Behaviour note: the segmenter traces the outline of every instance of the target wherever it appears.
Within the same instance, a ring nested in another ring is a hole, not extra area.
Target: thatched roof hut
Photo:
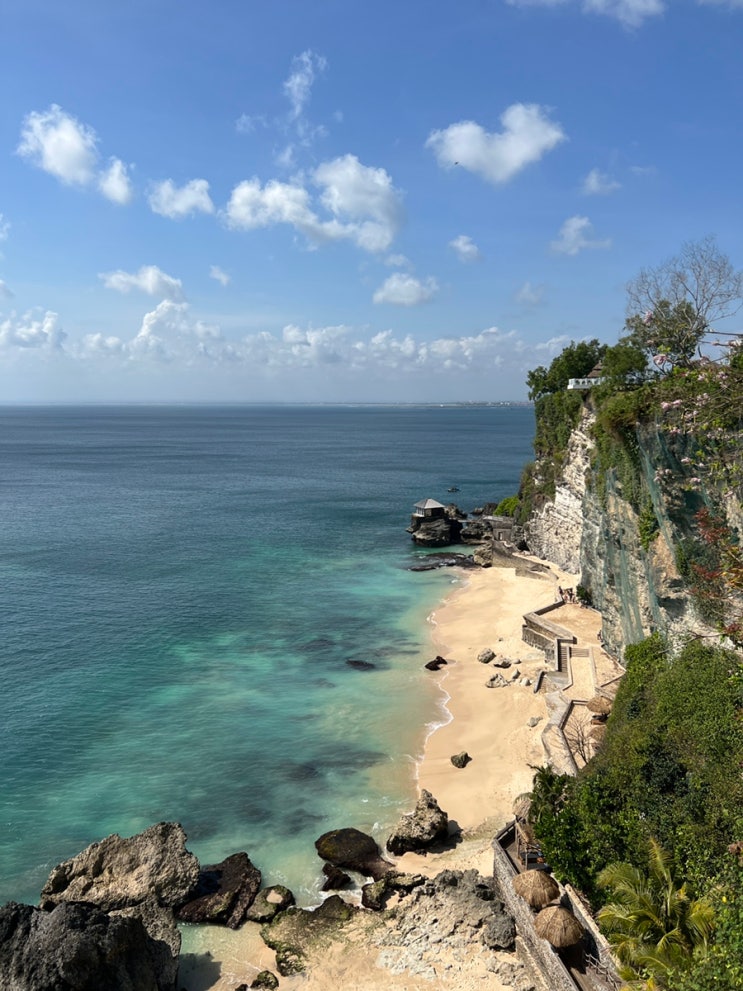
[[[538,913],[534,923],[537,934],[550,942],[553,947],[561,949],[575,945],[581,940],[584,930],[582,926],[573,914],[561,906],[549,906]]]
[[[586,704],[586,708],[591,712],[601,715],[608,715],[612,709],[612,702],[604,696],[598,695],[589,700]]]
[[[559,896],[559,886],[552,876],[546,871],[534,869],[530,869],[514,877],[512,882],[515,892],[526,900],[531,908],[542,909],[552,901]]]

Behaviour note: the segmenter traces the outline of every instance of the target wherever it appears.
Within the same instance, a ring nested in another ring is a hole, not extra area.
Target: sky
[[[712,234],[737,269],[743,267],[741,172],[743,145],[743,0],[376,0],[215,0],[209,5],[191,0],[3,0],[0,23],[0,402],[415,402],[514,401],[526,399],[525,374],[575,339],[617,340],[626,316],[626,284],[642,267],[658,265],[688,243]]]

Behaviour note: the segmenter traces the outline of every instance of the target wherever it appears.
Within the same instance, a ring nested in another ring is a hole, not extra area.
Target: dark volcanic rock
[[[458,768],[464,768],[472,759],[466,751],[463,751],[458,754],[451,756],[450,760],[453,765]]]
[[[108,988],[117,991],[174,991],[177,974],[177,960],[173,959],[169,946],[150,937],[139,919],[111,916],[90,905],[61,903],[49,911],[11,902],[0,908],[0,990],[5,991],[101,991]]]
[[[448,816],[439,807],[434,797],[427,790],[422,790],[415,810],[410,814],[402,816],[394,831],[387,841],[387,849],[397,856],[409,851],[417,851],[427,848],[437,841],[444,839],[448,836]]]
[[[427,662],[424,666],[427,670],[438,671],[443,665],[447,665],[447,660],[438,654],[434,660]]]
[[[261,890],[257,895],[246,916],[248,920],[256,922],[267,922],[272,920],[278,913],[287,909],[295,904],[295,899],[293,893],[283,885],[275,885]]]
[[[418,546],[435,547],[446,546],[454,541],[451,522],[445,518],[440,517],[433,519],[427,519],[419,522],[411,537]]]
[[[351,886],[353,882],[349,875],[333,864],[327,863],[323,866],[323,874],[327,877],[321,889],[323,892],[343,889]]]
[[[252,863],[246,853],[242,852],[231,855],[220,863],[202,868],[195,896],[178,907],[177,916],[180,921],[224,924],[235,930],[246,920],[248,911],[261,887],[262,879],[261,873]]]
[[[315,846],[320,857],[338,867],[357,871],[376,880],[392,869],[392,865],[382,858],[378,845],[372,837],[354,828],[343,828],[327,832],[315,841]]]
[[[271,991],[279,987],[279,981],[271,971],[265,970],[259,973],[249,987],[252,989],[267,989],[267,991]]]
[[[479,567],[472,555],[456,553],[434,553],[426,556],[421,562],[411,566],[408,570],[415,572],[421,572],[440,569],[438,568],[451,567],[474,568]]]

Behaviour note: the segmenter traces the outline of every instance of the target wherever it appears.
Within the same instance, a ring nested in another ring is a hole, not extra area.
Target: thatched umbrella
[[[516,818],[524,820],[528,820],[528,817],[532,801],[530,793],[522,793],[514,800],[512,808],[513,813]]]
[[[536,918],[534,923],[537,934],[546,939],[557,949],[563,949],[577,944],[582,938],[584,929],[572,913],[560,906],[550,906],[540,911]]]
[[[598,695],[589,700],[586,704],[586,708],[590,711],[600,715],[608,715],[612,709],[612,702],[604,696]]]
[[[530,869],[514,877],[512,882],[515,892],[526,900],[530,907],[541,909],[559,896],[559,888],[557,883],[551,875],[545,871],[534,869]]]

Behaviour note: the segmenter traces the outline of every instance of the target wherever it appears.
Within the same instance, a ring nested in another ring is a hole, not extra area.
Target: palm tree
[[[672,872],[671,858],[654,839],[649,844],[648,873],[644,873],[629,863],[610,864],[598,876],[598,884],[611,892],[612,900],[599,911],[598,918],[621,964],[620,975],[635,987],[643,987],[650,991],[665,987],[664,978],[672,968],[685,970],[697,949],[705,946],[713,928],[713,908],[706,898],[695,899],[690,895],[685,882],[679,885]]]

